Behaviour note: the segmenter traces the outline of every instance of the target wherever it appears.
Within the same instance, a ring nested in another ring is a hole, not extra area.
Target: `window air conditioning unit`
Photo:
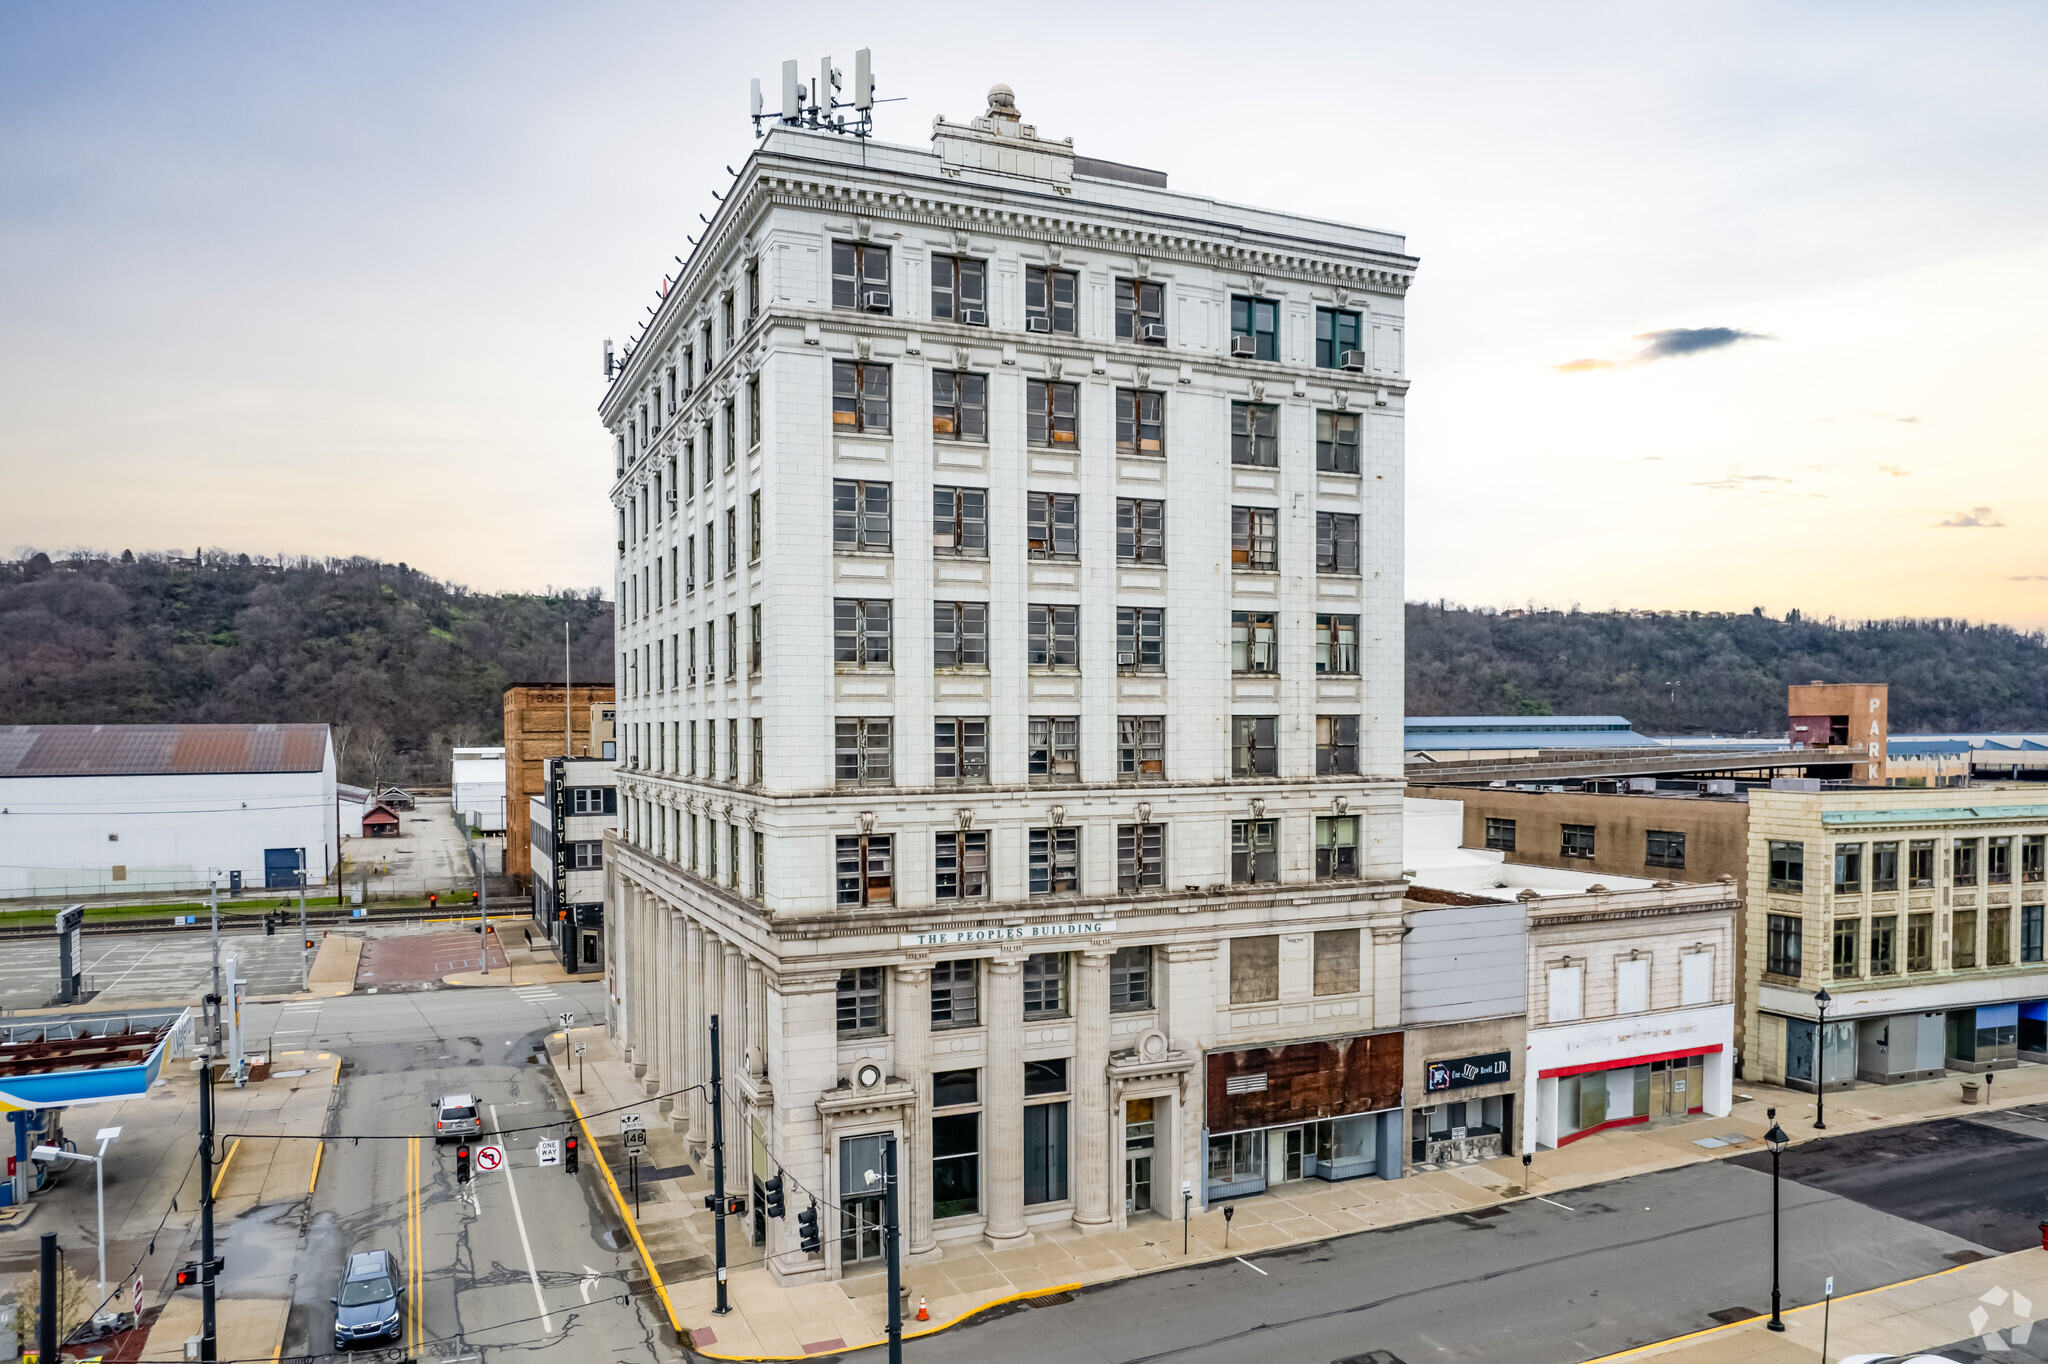
[[[985,310],[974,308],[962,308],[960,312],[960,319],[964,324],[982,326],[987,325],[987,315]]]
[[[1257,346],[1256,338],[1249,336],[1236,336],[1232,338],[1231,353],[1233,357],[1248,358],[1256,358]]]
[[[1135,653],[1119,652],[1116,657],[1117,667],[1122,668],[1130,668],[1135,666]]]
[[[1361,350],[1346,350],[1340,353],[1339,362],[1339,367],[1346,370],[1363,372],[1367,367],[1365,353]]]
[[[1027,331],[1037,333],[1050,333],[1052,329],[1052,324],[1049,317],[1041,316],[1027,318],[1026,327]]]
[[[1164,323],[1143,323],[1139,330],[1139,340],[1143,342],[1165,342],[1167,338],[1167,330]]]
[[[666,494],[666,498],[671,509],[677,505],[678,498],[678,494],[672,487]]]
[[[867,290],[863,296],[863,306],[866,310],[873,311],[888,312],[891,307],[891,293],[886,290]]]

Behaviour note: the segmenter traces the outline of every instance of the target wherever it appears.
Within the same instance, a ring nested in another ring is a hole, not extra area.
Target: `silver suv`
[[[474,1136],[481,1133],[482,1127],[477,1102],[471,1094],[455,1094],[444,1096],[433,1104],[436,1110],[435,1140],[437,1145],[447,1141]]]

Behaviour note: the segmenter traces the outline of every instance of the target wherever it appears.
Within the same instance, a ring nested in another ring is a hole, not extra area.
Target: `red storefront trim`
[[[1626,1059],[1541,1070],[1538,1078],[1553,1078],[1592,1072],[1634,1067],[1654,1062],[1716,1054],[1724,1050],[1721,1044],[1697,1048],[1649,1054]]]
[[[1560,1147],[1607,1129],[1646,1123],[1650,1120],[1647,1116],[1632,1116],[1607,1121],[1592,1127],[1583,1129],[1560,1138],[1557,1144]],[[1688,1116],[1704,1112],[1703,1107],[1694,1107],[1686,1109]]]

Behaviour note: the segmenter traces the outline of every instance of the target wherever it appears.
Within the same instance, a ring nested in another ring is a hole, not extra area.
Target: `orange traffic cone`
[[[921,1321],[929,1321],[929,1316],[925,1297],[921,1295],[919,1301],[916,1320]]]

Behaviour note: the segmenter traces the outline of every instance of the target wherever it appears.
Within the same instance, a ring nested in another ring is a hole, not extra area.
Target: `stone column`
[[[686,994],[681,987],[687,976],[687,943],[684,914],[679,906],[668,906],[665,915],[665,925],[669,947],[668,969],[663,982],[660,996],[664,1013],[664,1027],[669,1059],[665,1067],[666,1088],[673,1092],[691,1083],[688,1066]],[[671,1099],[670,1114],[672,1127],[687,1122],[687,1098]]]
[[[1075,1164],[1070,1185],[1074,1201],[1073,1223],[1083,1231],[1103,1230],[1112,1225],[1109,1206],[1110,1122],[1107,1069],[1109,1053],[1109,951],[1087,951],[1077,954],[1075,1021],[1076,1029],[1075,1074],[1071,1079],[1075,1096]]]
[[[723,946],[721,1001],[721,1034],[727,1115],[725,1137],[730,1149],[737,1136],[736,1116],[738,1112],[738,1078],[745,1068],[747,1025],[745,1013],[745,959],[739,948],[728,943]]]
[[[898,1076],[913,1085],[916,1098],[905,1116],[905,1138],[897,1167],[901,1184],[900,1201],[906,1203],[909,1232],[908,1254],[916,1256],[933,1250],[929,1131],[931,1051],[929,977],[929,963],[913,963],[895,967],[891,1028],[894,1039],[894,1067]]]
[[[703,932],[698,989],[699,1001],[694,1012],[704,1064],[702,1070],[692,1082],[708,1084],[711,1069],[708,1028],[710,1015],[720,1012],[723,974],[723,943],[714,931],[706,927]],[[700,1151],[708,1151],[710,1136],[710,1092],[706,1089],[697,1091],[703,1110]]]
[[[985,1234],[991,1248],[1007,1248],[1029,1244],[1033,1237],[1024,1227],[1022,1173],[1023,1152],[1022,961],[1014,958],[998,958],[989,963],[987,1011],[987,1066],[984,1077],[984,1126],[981,1180],[986,1223]]]
[[[653,893],[643,893],[643,902],[647,918],[649,1031],[649,1063],[643,1078],[644,1094],[651,1096],[660,1092],[671,1072],[665,1010],[661,986],[668,969],[669,937],[666,931],[667,909]],[[656,1112],[662,1111],[657,1101]]]
[[[686,1071],[683,1083],[691,1085],[700,1084],[708,1073],[706,1042],[703,1031],[702,986],[705,933],[698,923],[685,917],[685,966],[678,983]],[[687,1118],[686,1143],[694,1149],[709,1141],[708,1108],[701,1090],[692,1093],[685,1107]]]
[[[630,1055],[636,1076],[645,1074],[650,1064],[650,1020],[646,967],[648,950],[651,944],[646,907],[638,888],[630,882],[622,882],[622,893],[627,919],[630,954],[627,963],[629,993],[628,1004]]]
[[[758,1081],[765,1077],[767,1070],[767,993],[765,970],[759,961],[749,957],[745,963],[746,982],[747,1054],[748,1072]]]

